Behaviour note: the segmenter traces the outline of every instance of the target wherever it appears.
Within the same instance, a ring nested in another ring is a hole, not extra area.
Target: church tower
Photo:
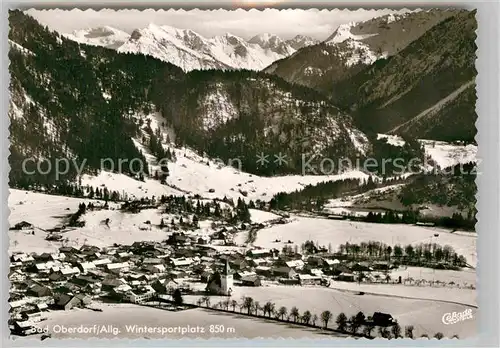
[[[223,271],[221,275],[221,294],[226,295],[230,296],[232,291],[233,291],[233,275],[228,263],[227,259],[225,265],[225,266]]]

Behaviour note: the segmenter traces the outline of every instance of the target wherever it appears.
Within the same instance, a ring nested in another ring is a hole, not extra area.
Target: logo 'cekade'
[[[466,311],[460,312],[445,313],[442,318],[442,322],[446,325],[449,325],[459,323],[457,322],[473,319],[472,310],[473,309],[467,309]]]

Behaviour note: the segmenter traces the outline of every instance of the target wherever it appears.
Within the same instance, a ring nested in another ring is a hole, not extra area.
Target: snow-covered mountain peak
[[[363,40],[372,36],[378,35],[378,33],[373,33],[361,35],[356,35],[352,33],[352,29],[359,24],[356,22],[352,22],[345,24],[341,24],[335,31],[324,43],[330,44],[334,44],[341,43],[349,39],[357,41]]]
[[[255,36],[248,41],[249,43],[256,44],[263,48],[263,49],[267,49],[279,54],[287,56],[293,54],[296,50],[283,40],[276,35],[267,33],[263,33]]]
[[[216,36],[210,39],[211,42],[215,42],[228,44],[234,46],[244,44],[242,45],[247,45],[247,42],[242,38],[231,33],[225,33],[225,34],[218,36]]]
[[[308,36],[300,35],[296,35],[295,37],[286,41],[286,43],[296,50],[298,50],[307,46],[315,45],[316,44],[320,42]]]
[[[268,33],[263,33],[255,36],[251,38],[248,42],[251,43],[255,43],[261,45],[267,45],[279,43],[283,43],[283,40],[276,35]]]
[[[127,33],[118,29],[108,26],[102,26],[100,27],[83,29],[74,31],[70,34],[63,34],[67,38],[77,42],[97,46],[102,46],[115,49],[120,46],[129,39],[130,35]]]

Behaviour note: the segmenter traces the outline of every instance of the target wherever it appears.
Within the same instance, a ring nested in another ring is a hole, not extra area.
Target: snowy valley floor
[[[284,286],[267,283],[261,287],[236,287],[232,297],[240,303],[242,296],[249,296],[263,304],[268,301],[275,303],[277,307],[286,306],[289,310],[295,305],[301,313],[306,309],[319,316],[323,310],[330,310],[334,317],[343,311],[348,317],[362,310],[367,316],[376,311],[391,313],[402,326],[414,325],[416,338],[425,333],[432,337],[437,332],[441,332],[447,337],[457,334],[462,338],[473,336],[476,332],[476,319],[463,321],[453,325],[443,325],[442,318],[446,313],[461,312],[471,307],[476,318],[476,291],[464,288],[397,285],[387,284],[365,284],[332,282],[330,288],[316,287]],[[170,326],[198,326],[222,325],[233,328],[233,331],[217,336],[221,338],[240,337],[253,338],[257,337],[332,338],[331,334],[325,335],[318,331],[269,322],[259,319],[216,313],[200,309],[172,312],[132,305],[108,305],[95,303],[103,308],[103,312],[79,310],[48,312],[48,319],[39,325],[113,325],[122,328],[120,338],[182,338],[176,335],[167,337],[126,332],[125,325]],[[471,265],[476,266],[476,233],[451,233],[446,230],[407,225],[387,225],[300,217],[292,216],[292,222],[282,225],[276,225],[258,231],[255,246],[281,249],[286,241],[290,240],[297,246],[308,240],[317,241],[321,246],[331,244],[334,250],[342,243],[374,240],[390,244],[414,244],[429,242],[452,246],[459,254],[463,254]],[[123,214],[117,210],[97,211],[85,214],[86,226],[64,233],[70,245],[80,246],[86,243],[101,247],[117,243],[129,244],[143,240],[165,240],[166,233],[153,227],[149,230],[139,229],[146,219],[157,225],[161,217],[155,209],[146,209],[137,214]],[[85,200],[15,190],[11,190],[9,205],[11,212],[9,223],[13,224],[25,220],[42,229],[51,228],[60,223],[61,217],[76,211],[79,203]],[[473,285],[477,284],[475,270],[448,271],[410,267],[398,269],[390,274],[394,280],[397,276]],[[9,231],[10,251],[34,252],[55,251],[62,243],[45,241],[45,231],[37,229],[35,236],[22,231]],[[273,214],[252,209],[252,219],[256,222],[264,222],[277,217]],[[247,232],[239,232],[235,241],[239,246],[245,242]],[[206,234],[213,232],[203,223],[197,234]],[[53,338],[83,337],[61,333],[53,334]],[[195,303],[198,297],[186,295],[185,302]],[[102,225],[101,221],[107,217],[111,219],[110,228]],[[215,303],[225,298],[214,297],[210,302]],[[205,284],[197,283],[202,289]],[[357,295],[360,290],[365,295]],[[276,243],[277,238],[283,242]]]

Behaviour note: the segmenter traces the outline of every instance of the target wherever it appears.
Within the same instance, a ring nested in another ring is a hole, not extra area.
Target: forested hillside
[[[388,132],[392,131],[399,134],[410,134],[416,137],[425,137],[438,140],[470,140],[475,133],[474,123],[476,118],[474,110],[475,100],[473,93],[473,85],[476,74],[475,64],[476,56],[475,32],[477,25],[474,12],[464,11],[445,20],[431,29],[396,55],[388,58],[379,60],[373,65],[350,78],[334,85],[331,90],[331,94],[338,104],[352,112],[357,124],[367,131]],[[446,122],[448,131],[441,133]]]
[[[475,107],[476,97],[475,93],[476,27],[475,11],[433,9],[395,18],[381,17],[366,22],[341,26],[325,43],[305,48],[290,57],[276,62],[266,70],[289,81],[315,88],[331,98],[332,102],[352,115],[356,126],[366,133],[391,133],[419,138],[449,141],[460,140],[473,141],[476,131],[474,124],[476,119]]]
[[[81,44],[69,40],[41,25],[32,18],[19,11],[10,11],[10,48],[11,97],[9,115],[11,122],[11,181],[26,180],[21,171],[23,160],[30,157],[52,160],[62,157],[75,160],[78,165],[84,163],[89,171],[99,169],[101,159],[138,158],[145,161],[144,156],[131,139],[140,137],[143,125],[141,116],[159,110],[175,133],[177,143],[187,145],[221,159],[238,159],[242,161],[243,170],[264,175],[299,172],[301,154],[319,154],[333,158],[363,155],[368,145],[366,137],[352,125],[350,116],[342,112],[319,93],[307,88],[291,85],[278,77],[247,71],[222,72],[218,71],[194,71],[187,74],[175,66],[147,56],[118,53],[109,49]],[[257,166],[255,157],[260,151],[270,155],[270,164]],[[54,181],[54,171],[47,175],[29,176],[31,180]],[[286,163],[275,167],[273,154],[286,156]],[[155,140],[156,151],[165,146]],[[30,163],[27,170],[32,170],[35,163]]]

